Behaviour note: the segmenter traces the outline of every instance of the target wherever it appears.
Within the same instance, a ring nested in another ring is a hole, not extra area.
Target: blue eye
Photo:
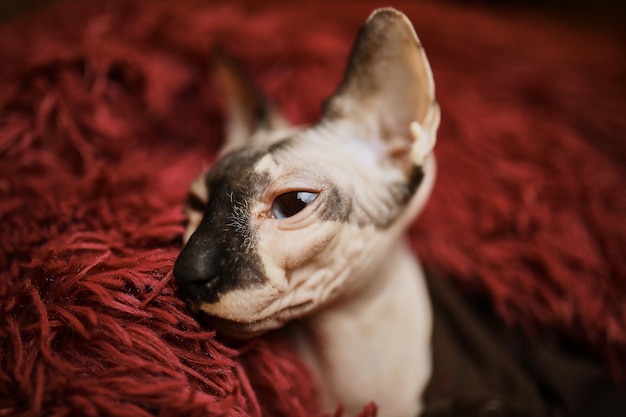
[[[272,215],[277,219],[284,219],[293,216],[302,210],[317,197],[317,193],[302,191],[295,191],[282,194],[275,198],[272,205]]]

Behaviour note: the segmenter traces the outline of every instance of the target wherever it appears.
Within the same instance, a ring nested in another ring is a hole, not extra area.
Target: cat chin
[[[256,337],[265,333],[282,327],[289,322],[307,315],[310,311],[312,306],[312,302],[306,303],[285,308],[269,316],[249,321],[237,320],[233,320],[219,317],[206,312],[202,312],[201,316],[201,321],[211,328],[216,330],[221,335],[237,339],[246,339]]]
[[[204,314],[201,320],[204,323],[210,328],[215,329],[220,335],[235,339],[247,339],[259,336],[269,331],[277,329],[283,326],[285,322],[281,321],[274,317],[270,317],[249,323],[230,320]]]

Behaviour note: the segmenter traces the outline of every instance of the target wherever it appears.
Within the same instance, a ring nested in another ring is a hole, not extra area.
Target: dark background
[[[626,2],[619,0],[445,0],[466,4],[479,4],[508,9],[517,9],[534,10],[560,19],[577,21],[586,24],[604,26],[608,29],[621,30],[626,26]],[[39,6],[51,3],[59,0],[0,0],[0,19],[5,19],[26,12]],[[381,5],[386,2],[381,1]]]

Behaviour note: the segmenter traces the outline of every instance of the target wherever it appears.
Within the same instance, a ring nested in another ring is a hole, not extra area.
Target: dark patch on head
[[[269,178],[254,171],[254,164],[266,153],[244,149],[226,156],[206,175],[206,185],[209,191],[209,200],[206,206],[203,220],[177,259],[174,270],[181,293],[188,299],[211,303],[219,301],[220,296],[230,291],[259,285],[266,281],[264,268],[256,249],[257,241],[255,233],[250,223],[248,206],[257,200],[268,184]]]

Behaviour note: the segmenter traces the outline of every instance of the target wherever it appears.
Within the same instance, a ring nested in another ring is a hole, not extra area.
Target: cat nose
[[[186,292],[190,292],[189,296],[193,296],[196,290],[205,289],[209,288],[212,284],[217,282],[218,278],[218,275],[212,272],[211,268],[207,268],[206,263],[196,259],[192,256],[188,255],[189,251],[183,251],[176,261],[174,268],[174,275],[178,283],[180,289]]]
[[[219,274],[215,265],[215,256],[212,255],[213,250],[204,243],[203,239],[197,239],[191,238],[178,257],[175,263],[173,272],[178,284],[179,290],[184,297],[190,299],[199,299],[206,298],[215,288],[219,281]]]

